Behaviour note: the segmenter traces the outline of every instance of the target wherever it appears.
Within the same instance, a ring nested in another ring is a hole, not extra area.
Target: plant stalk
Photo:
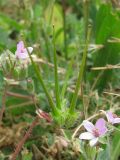
[[[68,58],[67,45],[67,40],[66,27],[66,0],[62,0],[63,16],[63,23],[64,37],[64,46],[65,58],[67,59]]]
[[[26,141],[30,136],[34,127],[35,127],[38,122],[39,118],[38,115],[32,123],[28,130],[21,141],[19,142],[15,150],[15,151],[12,156],[11,160],[16,160],[16,159],[22,148]]]
[[[53,42],[54,56],[54,69],[55,83],[55,88],[56,102],[56,106],[60,109],[61,108],[60,101],[59,87],[58,73],[57,60],[56,52],[55,41],[55,29],[53,25]]]
[[[75,108],[78,95],[79,89],[80,88],[84,73],[86,63],[87,55],[88,48],[90,36],[91,28],[89,28],[87,37],[86,41],[86,45],[84,51],[82,61],[79,72],[78,78],[76,84],[75,93],[74,94],[71,102],[69,111],[71,114],[75,112],[74,111]]]
[[[54,115],[57,115],[58,113],[53,101],[52,98],[49,93],[46,86],[45,85],[42,77],[40,72],[35,63],[33,60],[33,59],[30,53],[29,54],[29,49],[28,51],[27,46],[26,48],[28,53],[32,64],[38,78],[41,84],[43,89],[44,89],[44,91],[48,99],[48,101]]]

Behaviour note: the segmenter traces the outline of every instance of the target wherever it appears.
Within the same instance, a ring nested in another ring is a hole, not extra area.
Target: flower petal
[[[29,53],[32,53],[33,49],[32,47],[27,47],[27,49],[25,48],[24,47],[24,43],[25,42],[21,41],[17,44],[17,49],[15,53],[16,57],[20,59],[25,59],[29,57],[28,53],[29,50]],[[28,49],[28,51],[26,50]]]
[[[99,118],[101,119],[98,119],[95,125],[96,129],[97,128],[100,135],[100,136],[104,135],[107,131],[106,123],[104,119],[103,118]]]
[[[108,131],[107,127],[103,127],[103,128],[99,130],[99,131],[100,136],[104,136],[102,135],[106,134],[107,130]]]
[[[83,126],[84,126],[86,130],[92,133],[92,132],[95,128],[95,126],[90,122],[86,120],[83,121]]]
[[[17,45],[17,50],[20,51],[22,49],[24,49],[24,45],[23,41],[20,41]]]
[[[89,141],[91,142],[89,143],[91,147],[95,146],[98,141],[98,138],[95,138]]]
[[[95,138],[93,134],[89,132],[85,132],[81,134],[80,134],[79,138],[81,139],[90,140],[94,138]]]
[[[113,124],[118,123],[120,123],[120,118],[115,118]]]
[[[28,50],[31,54],[33,50],[33,48],[31,47],[27,47]]]
[[[105,127],[106,122],[105,121],[103,118],[99,118],[101,119],[98,119],[95,125],[95,126],[98,130]]]
[[[114,123],[114,119],[113,114],[111,111],[107,111],[109,112],[106,112],[106,115],[108,122],[113,123]]]
[[[16,57],[20,59],[24,59],[28,58],[28,54],[26,50],[24,53],[20,53],[16,51],[15,53]]]

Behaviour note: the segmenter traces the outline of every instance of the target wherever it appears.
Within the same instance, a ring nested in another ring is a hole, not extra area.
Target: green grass
[[[106,2],[98,0],[84,1],[66,0],[62,1],[58,0],[51,0],[25,1],[1,0],[0,3],[0,117],[1,121],[0,132],[0,160],[8,158],[15,152],[18,160],[31,160],[32,156],[35,160],[42,159],[42,160],[49,159],[68,160],[75,159],[84,160],[88,159],[105,160],[118,160],[120,155],[119,150],[120,145],[119,134],[119,124],[113,126],[107,124],[108,130],[107,134],[101,138],[97,146],[90,148],[88,141],[80,141],[79,136],[84,130],[82,123],[86,118],[94,123],[99,118],[103,118],[107,121],[105,116],[99,110],[113,110],[119,117],[119,94],[120,78],[119,74],[120,44],[120,5],[112,1]],[[23,39],[26,48],[30,46],[33,47],[33,51],[26,60],[20,60],[16,59],[15,54],[17,43]],[[37,122],[36,108],[42,110],[41,116]],[[91,70],[97,67],[101,70]],[[18,144],[17,150],[14,149],[16,144]],[[51,123],[48,122],[50,117]],[[100,67],[104,67],[103,71]],[[26,132],[27,136],[24,136]]]

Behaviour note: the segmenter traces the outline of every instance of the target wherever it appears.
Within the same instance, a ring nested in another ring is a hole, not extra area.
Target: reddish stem
[[[9,160],[16,160],[17,157],[23,146],[26,141],[30,136],[33,129],[36,125],[38,121],[39,117],[37,116],[34,120],[30,126],[28,130],[21,141],[19,142],[16,148],[14,153],[13,154],[11,159]]]

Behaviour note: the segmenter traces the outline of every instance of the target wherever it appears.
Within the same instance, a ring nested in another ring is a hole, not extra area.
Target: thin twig
[[[33,100],[33,97],[32,96],[24,95],[21,94],[8,91],[8,92],[5,93],[9,96],[14,96],[14,97],[26,99]]]
[[[120,97],[120,94],[109,92],[102,92],[105,94],[116,96]]]
[[[54,64],[51,63],[41,58],[39,58],[35,56],[33,58],[35,62],[45,64],[52,68],[54,68]],[[64,74],[66,71],[64,68],[58,67],[58,73],[60,73]]]
[[[95,88],[95,87],[97,84],[100,78],[104,72],[104,70],[102,70],[95,79],[95,80],[91,88],[91,90],[90,95],[92,93]]]
[[[28,101],[26,102],[14,105],[12,105],[6,108],[6,110],[10,110],[13,109],[18,108],[21,107],[19,108],[29,106],[35,103],[32,101]]]
[[[116,69],[120,69],[120,65],[109,65],[111,64],[107,65],[103,67],[92,67],[91,70],[107,70]]]
[[[18,144],[16,148],[14,154],[13,152],[12,158],[9,159],[11,160],[16,160],[17,157],[23,146],[26,141],[30,136],[34,127],[37,125],[39,117],[37,116],[34,120],[26,133],[23,138]]]

